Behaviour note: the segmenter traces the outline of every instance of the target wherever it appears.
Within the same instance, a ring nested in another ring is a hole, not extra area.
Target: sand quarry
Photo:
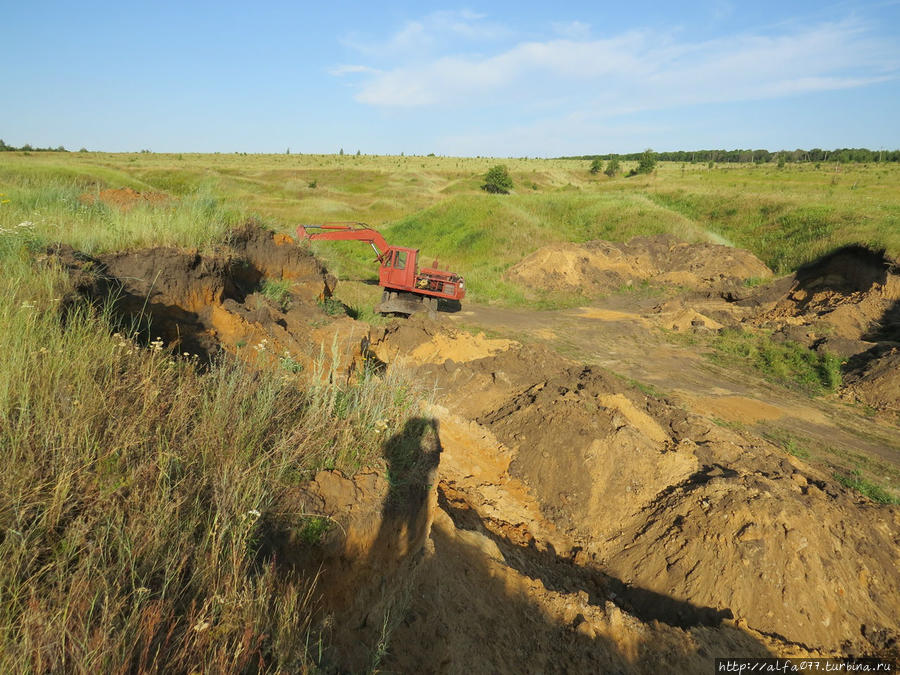
[[[421,444],[420,480],[402,509],[388,508],[383,467],[348,476],[326,470],[298,491],[293,508],[338,520],[314,552],[285,536],[280,553],[320,574],[322,624],[331,626],[323,668],[352,673],[371,667],[374,653],[385,672],[498,673],[543,672],[711,672],[716,656],[900,656],[900,507],[875,503],[765,438],[764,429],[776,422],[817,443],[820,439],[900,465],[895,417],[900,411],[900,280],[894,263],[866,249],[846,249],[777,281],[760,261],[745,251],[660,237],[619,244],[600,242],[544,248],[509,270],[509,279],[527,288],[579,289],[599,293],[652,282],[678,287],[678,293],[656,298],[625,294],[581,308],[542,313],[465,305],[459,313],[398,319],[378,328],[325,313],[318,300],[331,294],[336,282],[322,264],[288,238],[248,225],[214,254],[158,248],[89,257],[67,247],[52,247],[43,259],[70,271],[80,295],[99,303],[114,296],[122,322],[144,317],[142,339],[195,355],[200,368],[222,350],[250,360],[288,358],[311,371],[323,348],[337,355],[342,374],[368,361],[406,370],[433,392],[406,431]],[[844,387],[826,402],[783,392],[754,379],[704,368],[695,349],[663,340],[665,333],[704,333],[730,326],[763,328],[847,359]],[[289,281],[286,299],[278,303],[259,290],[265,280]]]

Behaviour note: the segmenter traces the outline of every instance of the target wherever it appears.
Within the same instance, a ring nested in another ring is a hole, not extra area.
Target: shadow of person
[[[345,629],[334,634],[331,646],[323,663],[351,672],[373,671],[386,653],[393,629],[405,614],[417,565],[423,555],[437,501],[437,470],[442,450],[437,420],[425,417],[414,417],[406,421],[402,429],[387,440],[383,447],[387,493],[382,504],[377,531],[371,539],[366,537],[364,559],[354,563],[354,591],[352,603],[340,614],[339,622]]]
[[[406,550],[411,551],[419,541],[423,541],[428,531],[422,532],[427,524],[429,498],[433,496],[437,469],[440,459],[441,447],[437,420],[432,418],[415,417],[408,420],[401,431],[390,438],[384,446],[384,456],[387,464],[386,475],[389,485],[389,492],[383,508],[382,519],[382,532],[386,527],[395,532],[398,528],[406,530]],[[379,544],[383,534],[381,531],[375,545]]]

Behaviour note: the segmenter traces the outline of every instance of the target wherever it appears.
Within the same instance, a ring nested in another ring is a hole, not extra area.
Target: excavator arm
[[[384,238],[378,231],[366,226],[362,223],[350,222],[331,222],[318,225],[300,225],[297,229],[298,238],[312,240],[353,240],[366,242],[370,244],[375,252],[378,260],[381,261],[388,248],[388,244]]]

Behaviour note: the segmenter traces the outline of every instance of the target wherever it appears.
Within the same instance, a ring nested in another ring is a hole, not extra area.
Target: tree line
[[[21,147],[17,147],[8,145],[0,138],[0,152],[7,151],[45,152],[51,151],[56,152],[69,152],[64,146],[59,146],[55,148],[49,147],[44,148],[38,147],[33,147],[29,144],[25,144]]]
[[[866,163],[881,162],[900,162],[900,150],[872,150],[864,148],[841,148],[830,150],[815,148],[809,150],[800,149],[775,151],[742,149],[728,150],[705,150],[658,152],[654,153],[657,160],[690,163],[724,162],[731,163],[766,163],[774,161],[797,162],[837,162],[841,163],[856,162]],[[596,160],[609,160],[613,158],[628,161],[639,161],[644,153],[639,152],[624,154],[603,154],[563,157],[559,159]]]

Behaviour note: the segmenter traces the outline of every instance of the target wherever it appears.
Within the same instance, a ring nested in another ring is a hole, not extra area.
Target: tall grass
[[[323,466],[351,472],[380,462],[384,439],[402,426],[417,396],[408,386],[364,374],[350,382],[327,376],[304,389],[286,372],[223,359],[202,374],[189,362],[160,350],[138,348],[128,337],[111,333],[106,314],[67,300],[68,281],[59,270],[34,268],[26,229],[0,234],[3,271],[0,275],[0,407],[0,672],[297,672],[312,666],[309,646],[316,641],[314,580],[280,564],[269,547],[269,533],[302,526],[289,504],[291,491]]]
[[[177,246],[202,249],[222,239],[228,230],[238,225],[246,217],[240,210],[228,206],[206,189],[182,197],[176,202],[159,204],[139,203],[126,211],[96,200],[90,201],[91,192],[72,182],[59,182],[54,180],[38,184],[7,184],[0,190],[9,201],[0,207],[0,229],[8,231],[26,222],[36,238],[46,242],[64,242],[88,253],[92,253],[155,245]]]

